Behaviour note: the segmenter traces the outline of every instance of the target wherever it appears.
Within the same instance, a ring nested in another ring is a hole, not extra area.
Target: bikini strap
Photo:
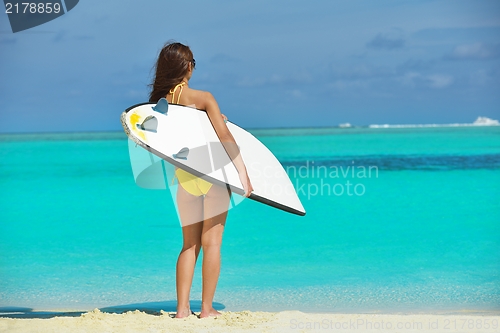
[[[172,103],[176,103],[174,101],[175,96],[175,92],[176,92],[178,88],[179,90],[180,88],[179,93],[177,100],[177,103],[175,104],[179,104],[180,98],[183,90],[183,86],[187,83],[183,81],[175,86],[175,87],[168,92],[171,94],[172,94]]]

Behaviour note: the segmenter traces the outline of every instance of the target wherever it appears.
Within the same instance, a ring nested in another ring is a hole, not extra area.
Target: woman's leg
[[[229,204],[230,193],[227,188],[213,185],[204,198],[204,213],[205,219],[203,223],[201,242],[203,252],[202,275],[202,310],[199,318],[211,316],[215,316],[221,314],[213,308],[212,304],[219,276],[220,268],[220,253],[223,233],[227,215],[227,211]]]
[[[185,191],[182,186],[178,186],[177,197],[177,203],[182,226],[183,240],[183,246],[178,258],[176,270],[177,306],[176,318],[182,318],[190,315],[191,313],[189,302],[190,291],[192,283],[196,261],[201,248],[201,239],[203,224],[203,197],[197,197]]]

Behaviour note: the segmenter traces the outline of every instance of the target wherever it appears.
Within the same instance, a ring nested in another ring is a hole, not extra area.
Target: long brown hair
[[[154,68],[155,70],[155,77],[153,81],[149,86],[151,89],[149,101],[155,103],[161,98],[166,96],[169,91],[178,84],[179,84],[188,72],[190,63],[194,64],[193,54],[189,47],[180,43],[174,42],[167,42],[160,52],[159,56]]]

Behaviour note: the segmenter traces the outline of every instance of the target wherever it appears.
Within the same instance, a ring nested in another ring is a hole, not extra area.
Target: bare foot
[[[190,314],[191,316],[191,310],[189,309],[186,309],[182,310],[178,311],[180,310],[178,310],[176,315],[175,318],[185,318],[189,316]]]
[[[214,317],[221,315],[221,313],[216,310],[213,307],[208,310],[202,310],[199,316],[199,318]]]

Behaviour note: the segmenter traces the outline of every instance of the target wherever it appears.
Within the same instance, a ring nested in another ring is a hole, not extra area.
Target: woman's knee
[[[204,235],[202,238],[201,245],[203,249],[204,249],[208,247],[221,247],[222,243],[222,235]]]
[[[192,251],[192,252],[197,253],[200,251],[202,245],[200,240],[200,242],[192,243],[187,243],[183,244],[183,246],[181,250],[181,253]]]

